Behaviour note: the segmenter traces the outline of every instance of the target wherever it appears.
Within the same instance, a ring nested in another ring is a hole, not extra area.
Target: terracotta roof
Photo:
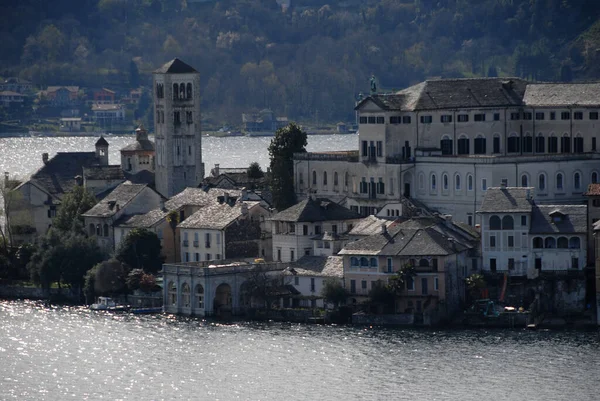
[[[528,84],[525,92],[524,99],[524,103],[529,106],[578,106],[600,106],[600,83],[545,83],[543,84]]]
[[[163,74],[167,73],[171,74],[188,73],[198,73],[195,69],[179,59],[175,58],[162,66],[158,69],[153,72]]]
[[[532,196],[535,188],[509,187],[493,187],[487,189],[479,211],[481,213],[500,213],[504,212],[513,213],[527,213],[531,212],[533,203],[534,204]],[[528,193],[530,198],[528,200]]]
[[[590,196],[600,196],[600,184],[598,183],[592,183],[594,184],[589,184],[588,187],[587,192],[583,195]]]
[[[101,217],[103,218],[113,216],[121,209],[122,209],[138,195],[147,186],[144,184],[134,184],[130,182],[124,182],[118,186],[102,200],[96,204],[93,208],[84,213],[83,216],[88,217]]]
[[[270,220],[296,222],[306,222],[329,221],[341,220],[360,219],[361,217],[359,214],[344,207],[326,198],[321,198],[315,199],[309,198],[280,212],[271,218]]]

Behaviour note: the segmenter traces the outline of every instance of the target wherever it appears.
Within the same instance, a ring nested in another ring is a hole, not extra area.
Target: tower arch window
[[[546,189],[546,178],[545,174],[541,173],[543,174],[539,174],[538,179],[538,189],[541,191],[545,191]]]
[[[344,177],[344,186],[347,188],[349,185],[349,173],[347,172],[345,172]]]
[[[492,215],[489,219],[489,226],[490,230],[501,230],[501,221],[500,217],[496,215]]]
[[[528,187],[529,181],[528,175],[524,174],[521,177],[521,186],[524,187]]]
[[[436,175],[434,174],[432,174],[430,179],[431,187],[430,185],[431,191],[436,191],[437,187],[436,179]]]
[[[556,241],[554,237],[546,237],[544,241],[544,247],[549,249],[553,249],[556,248]]]
[[[514,221],[512,216],[507,216],[509,215],[502,217],[502,230],[513,230],[514,228]]]
[[[182,82],[179,86],[179,99],[184,100],[185,100],[186,91],[185,88],[185,84],[183,83]]]
[[[103,227],[103,235],[104,237],[108,237],[109,235],[109,228],[108,224],[104,224]]]
[[[102,237],[102,228],[100,224],[96,224],[96,236],[100,237],[101,235]]]
[[[173,100],[178,100],[179,94],[179,87],[177,83],[174,83],[173,86]]]
[[[187,83],[186,88],[186,98],[188,99],[192,99],[192,85],[191,83]]]
[[[313,171],[312,174],[312,183],[315,187],[317,184],[317,175],[316,171]]]
[[[338,173],[335,171],[334,170],[333,185],[337,187],[338,185]]]
[[[425,189],[424,187],[425,185],[424,180],[425,178],[423,173],[421,172],[418,177],[419,187],[420,190],[424,190]]]
[[[327,186],[327,173],[325,170],[323,173],[323,186]]]

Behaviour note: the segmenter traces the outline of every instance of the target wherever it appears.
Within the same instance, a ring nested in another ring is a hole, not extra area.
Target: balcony
[[[189,241],[187,240],[183,240],[183,245],[184,247],[188,247],[189,245]]]
[[[211,248],[211,242],[205,242],[205,248]]]
[[[199,247],[199,241],[193,241],[193,246],[197,248]]]

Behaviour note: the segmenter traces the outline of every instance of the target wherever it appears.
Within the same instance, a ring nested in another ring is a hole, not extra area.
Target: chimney
[[[242,215],[246,216],[247,215],[249,211],[248,209],[248,205],[246,203],[242,203],[241,206],[241,211]]]
[[[42,160],[44,164],[47,164],[49,159],[49,154],[47,153],[43,153],[42,156]]]
[[[9,181],[9,172],[4,172],[4,181],[5,185],[7,185]]]
[[[247,200],[248,196],[248,192],[247,192],[246,188],[242,188],[241,193],[240,200]]]
[[[475,230],[478,232],[482,231],[481,230],[481,226],[480,224],[476,224],[475,226]]]
[[[387,234],[387,227],[386,223],[382,223],[381,226],[381,234]]]
[[[229,194],[228,192],[224,192],[224,203],[229,204]]]
[[[507,188],[508,182],[507,184],[507,179],[503,178],[501,181],[501,188],[505,188],[503,189]]]
[[[444,217],[445,222],[446,226],[451,227],[452,225],[452,215],[448,214],[445,214]]]
[[[220,166],[219,164],[215,164],[213,171],[214,171],[214,176],[217,177],[219,176],[220,172]]]

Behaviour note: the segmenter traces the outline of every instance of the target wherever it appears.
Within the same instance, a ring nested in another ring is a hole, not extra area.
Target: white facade
[[[225,251],[225,230],[207,229],[191,229],[181,229],[180,235],[181,243],[181,256],[182,262],[193,262],[219,260],[224,259]]]

